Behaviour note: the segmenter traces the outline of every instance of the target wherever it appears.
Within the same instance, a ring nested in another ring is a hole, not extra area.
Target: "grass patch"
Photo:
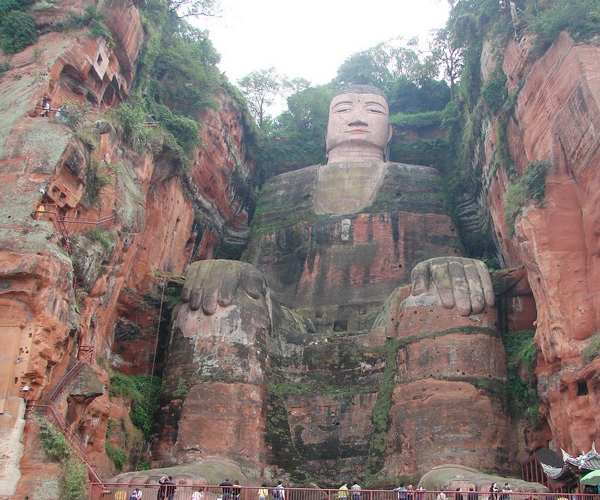
[[[117,469],[121,471],[129,459],[128,455],[123,449],[118,446],[114,445],[110,443],[106,443],[105,446],[106,453]]]
[[[396,371],[396,358],[398,347],[398,343],[394,340],[388,340],[385,345],[386,353],[386,363],[384,372],[377,395],[377,400],[373,409],[372,420],[372,431],[367,468],[367,474],[365,482],[370,484],[382,468],[385,455],[389,411],[391,404],[391,399],[394,386],[394,378]]]
[[[73,459],[71,459],[64,463],[63,464],[63,477],[62,486],[63,494],[61,498],[64,500],[79,500],[87,498],[87,490],[86,486],[87,478],[87,473],[84,466],[78,463]]]
[[[129,376],[118,372],[111,372],[110,379],[109,395],[112,397],[122,397],[130,400],[132,404],[131,409],[130,416],[132,423],[142,431],[146,440],[150,439],[153,425],[154,415],[158,407],[158,397],[162,388],[162,379],[159,377],[152,377],[152,384],[150,375]]]
[[[566,29],[576,41],[583,42],[589,40],[600,32],[600,5],[597,0],[557,0],[549,4],[548,8],[539,13],[532,21],[532,30],[537,36],[536,43],[540,48],[545,49],[558,38],[559,34]]]
[[[179,377],[176,390],[173,392],[172,396],[175,398],[181,398],[186,396],[189,390],[189,387],[187,382],[183,377]]]
[[[104,187],[110,184],[112,180],[111,176],[104,168],[101,161],[96,158],[91,158],[87,171],[85,188],[87,196],[92,204],[96,202]]]
[[[583,358],[587,361],[590,361],[600,356],[600,331],[598,331],[590,337],[587,346],[583,349],[582,354]]]
[[[504,214],[505,221],[508,228],[509,236],[514,236],[515,224],[518,215],[521,208],[527,201],[531,199],[538,201],[544,199],[546,186],[545,181],[548,173],[551,167],[550,163],[546,161],[538,161],[526,166],[524,175],[517,180],[507,191],[504,198],[505,205]]]
[[[537,359],[537,350],[533,341],[535,332],[531,331],[523,331],[506,334],[502,336],[507,358],[508,381],[507,387],[509,395],[509,402],[514,415],[530,423],[533,429],[537,429],[539,408],[539,400],[537,392],[537,382],[534,376],[534,371]],[[523,380],[521,376],[523,370],[528,374],[527,380]]]
[[[436,126],[440,126],[442,121],[442,111],[428,111],[428,112],[412,114],[397,113],[390,116],[390,122],[396,129],[414,128],[416,129]]]
[[[90,240],[99,242],[103,247],[108,249],[115,245],[113,237],[110,232],[100,227],[94,227],[87,232],[86,235]]]
[[[507,93],[506,84],[507,79],[502,69],[501,64],[497,64],[488,81],[482,89],[482,95],[488,107],[493,115],[497,114],[503,106],[508,97]]]
[[[86,488],[87,474],[84,466],[77,462],[73,455],[64,435],[55,428],[46,419],[38,419],[38,424],[40,427],[39,435],[42,447],[46,456],[52,461],[60,463],[62,472],[61,485],[62,493],[61,498],[64,500],[80,500],[87,497]]]
[[[44,452],[51,461],[58,462],[62,462],[70,458],[71,454],[70,447],[63,434],[57,430],[47,421],[41,418],[39,421],[40,428],[39,435]]]

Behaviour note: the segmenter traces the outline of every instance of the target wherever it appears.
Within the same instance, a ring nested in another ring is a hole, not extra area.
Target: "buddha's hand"
[[[183,302],[189,302],[190,309],[197,310],[201,308],[206,315],[211,315],[215,313],[218,306],[228,307],[236,300],[244,300],[251,299],[257,301],[265,296],[266,284],[262,273],[253,265],[237,261],[221,260],[207,260],[193,263],[187,271],[181,298]]]
[[[438,257],[421,262],[413,269],[411,278],[412,282],[412,296],[426,294],[435,295],[446,309],[451,309],[455,306],[460,315],[467,316],[473,313],[477,314],[483,311],[486,305],[490,307],[494,307],[494,291],[487,266],[483,262],[474,259],[459,257]]]

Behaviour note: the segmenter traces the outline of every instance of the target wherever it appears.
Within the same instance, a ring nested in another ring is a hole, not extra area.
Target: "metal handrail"
[[[485,487],[482,491],[468,491],[469,485],[461,486],[460,491],[452,490],[437,491],[418,490],[414,489],[401,491],[374,489],[362,489],[358,491],[331,489],[303,488],[291,488],[285,487],[283,499],[274,495],[275,487],[218,486],[183,484],[175,484],[175,498],[182,500],[191,500],[194,493],[199,491],[201,500],[259,500],[267,489],[265,500],[438,500],[442,498],[449,500],[469,499],[478,500],[600,500],[600,495],[594,494],[538,492],[507,492],[489,493]],[[107,483],[99,484],[92,483],[90,490],[90,500],[100,500],[106,498],[129,498],[135,487],[143,492],[143,498],[154,498],[161,489],[164,494],[169,486],[155,483],[149,484],[137,483]]]
[[[87,351],[65,375],[61,381],[48,397],[48,401],[52,403],[59,395],[63,391],[67,384],[73,380],[81,371],[83,369],[83,365],[89,362],[92,356],[94,351],[92,346],[86,346],[86,348],[91,347],[90,349],[85,349]],[[79,351],[78,356],[79,358]]]

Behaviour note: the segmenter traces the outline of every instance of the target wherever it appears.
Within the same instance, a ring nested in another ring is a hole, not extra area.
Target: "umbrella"
[[[584,485],[600,485],[600,470],[594,470],[581,478],[580,483]]]

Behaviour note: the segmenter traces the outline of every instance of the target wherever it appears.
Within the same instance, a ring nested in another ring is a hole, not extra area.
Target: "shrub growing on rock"
[[[26,47],[33,44],[37,41],[37,32],[35,28],[34,18],[28,13],[16,10],[12,10],[6,17],[0,31],[0,36],[2,48],[4,52],[10,54],[22,51]]]

